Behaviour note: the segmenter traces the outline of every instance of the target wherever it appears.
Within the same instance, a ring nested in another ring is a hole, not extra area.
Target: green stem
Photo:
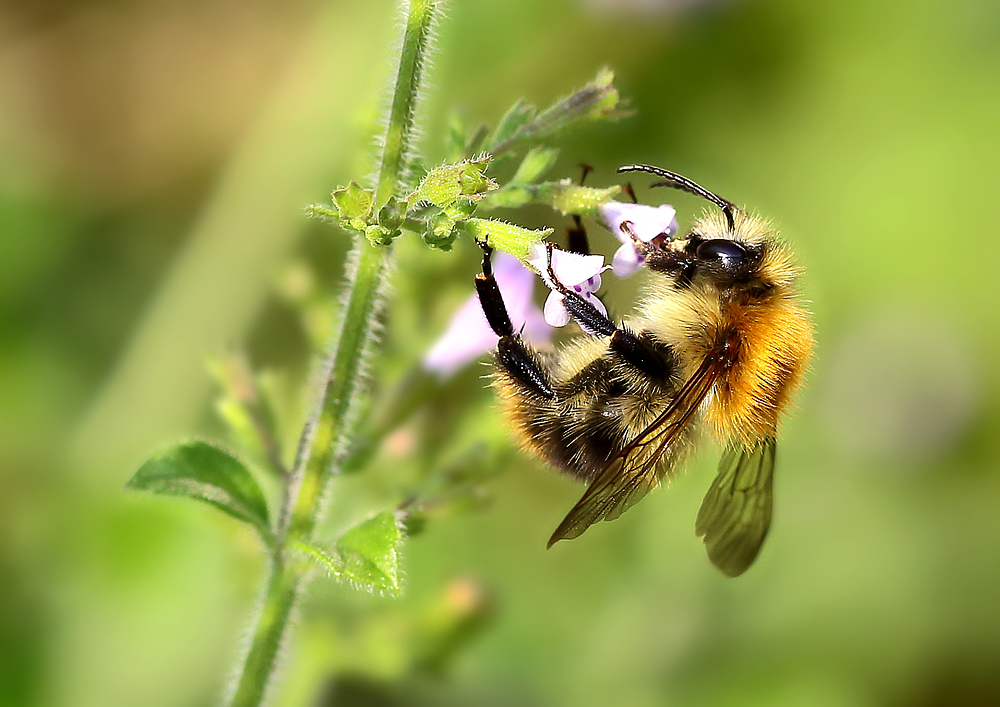
[[[383,300],[384,271],[390,254],[390,248],[375,248],[360,239],[352,256],[356,262],[326,387],[320,414],[316,422],[309,425],[293,477],[292,492],[289,497],[287,524],[283,534],[284,538],[309,542],[321,512],[321,502],[334,468],[335,453],[347,444],[351,436],[351,410],[361,383]]]
[[[292,569],[285,566],[279,554],[272,561],[271,573],[264,601],[253,636],[251,646],[246,658],[240,680],[232,700],[232,705],[249,706],[262,704],[269,680],[276,667],[275,657],[279,649],[296,597],[301,578]]]
[[[276,672],[278,651],[288,631],[292,610],[307,578],[304,570],[290,555],[296,542],[309,542],[324,509],[322,501],[336,469],[338,451],[347,449],[353,436],[352,409],[366,371],[366,363],[376,332],[376,325],[384,303],[385,275],[391,255],[391,247],[375,248],[360,238],[352,255],[342,319],[330,353],[328,377],[317,406],[318,414],[309,418],[302,435],[299,454],[287,489],[278,539],[272,559],[268,586],[255,626],[252,639],[232,701],[233,707],[255,707],[261,704]],[[376,209],[398,192],[409,148],[420,81],[439,0],[410,0],[391,109],[382,150],[376,193]]]

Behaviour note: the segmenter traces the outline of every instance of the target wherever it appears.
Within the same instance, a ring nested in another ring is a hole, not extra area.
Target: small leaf
[[[614,75],[610,69],[604,67],[598,73],[594,80],[572,94],[557,102],[538,115],[534,122],[536,129],[541,136],[560,131],[573,124],[603,119],[614,119],[624,115],[619,107],[620,97],[613,85]]]
[[[337,540],[336,547],[345,563],[345,571],[358,581],[368,584],[377,588],[398,592],[400,588],[399,582],[398,547],[402,539],[402,534],[394,512],[385,511],[350,529]]]
[[[535,244],[539,243],[552,233],[554,229],[533,230],[527,229],[498,220],[473,218],[464,223],[465,228],[476,241],[513,255],[521,260],[526,260],[530,255]]]
[[[291,546],[306,555],[315,562],[322,568],[326,570],[335,578],[339,580],[346,579],[343,560],[337,554],[327,551],[312,544],[301,541],[292,541]]]
[[[577,124],[604,119],[615,119],[627,114],[620,107],[621,99],[613,84],[614,74],[606,68],[600,71],[594,80],[568,96],[560,100],[536,115],[533,107],[518,103],[508,111],[487,143],[487,151],[498,157],[525,142],[538,140],[563,131]]]
[[[448,206],[462,197],[477,201],[485,192],[499,188],[497,183],[484,174],[492,158],[488,154],[478,158],[454,164],[444,165],[433,169],[423,178],[418,186],[407,198],[407,205],[411,208],[422,201],[441,207]]]
[[[253,455],[263,458],[265,454],[263,443],[257,427],[249,409],[239,401],[229,396],[220,396],[215,403],[215,410],[220,419],[226,424],[235,442],[250,451]]]
[[[520,98],[516,103],[512,105],[498,123],[487,143],[491,148],[513,142],[535,116],[537,109]],[[487,151],[493,152],[493,148]]]
[[[258,379],[254,374],[245,353],[239,350],[232,350],[209,361],[209,370],[223,392],[215,403],[216,412],[229,429],[235,442],[243,449],[247,450],[256,461],[261,462],[271,471],[281,475],[285,473],[278,441],[277,422],[273,408],[263,397],[259,388]]]
[[[456,221],[461,221],[466,220],[474,214],[477,208],[477,203],[470,200],[460,199],[449,205],[442,208],[441,213]]]
[[[399,547],[403,534],[395,513],[391,511],[385,511],[353,527],[342,535],[331,550],[324,550],[308,543],[296,542],[295,547],[309,556],[338,579],[346,579],[372,590],[384,591],[396,595],[401,592],[399,572]]]
[[[509,183],[522,185],[536,183],[554,164],[558,157],[559,151],[553,148],[543,147],[536,147],[529,150]]]
[[[265,541],[271,542],[271,534],[266,500],[256,480],[244,464],[222,449],[203,441],[193,441],[174,445],[148,459],[126,484],[126,489],[152,492],[157,494],[188,497],[209,503],[236,518],[255,526]]]

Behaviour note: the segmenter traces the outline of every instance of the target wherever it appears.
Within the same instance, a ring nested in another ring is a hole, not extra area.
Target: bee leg
[[[637,335],[623,326],[612,335],[609,345],[610,350],[631,365],[657,380],[666,381],[673,375],[675,368],[675,359],[673,349],[667,345],[661,344],[657,345],[651,338]]]
[[[549,377],[535,354],[525,344],[521,338],[514,330],[499,288],[493,275],[490,260],[492,248],[483,245],[483,272],[476,276],[475,282],[482,309],[493,331],[499,338],[496,354],[497,365],[508,375],[536,395],[546,399],[552,399],[554,395]]]
[[[567,288],[561,291],[563,297],[564,305],[572,317],[586,332],[596,336],[612,336],[618,329],[612,321],[592,304],[576,293]]]

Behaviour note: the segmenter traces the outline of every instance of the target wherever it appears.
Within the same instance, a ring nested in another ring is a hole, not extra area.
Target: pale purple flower
[[[590,303],[606,317],[607,311],[604,305],[594,294],[601,286],[601,273],[608,268],[604,264],[604,255],[583,255],[561,250],[547,243],[541,243],[536,245],[527,262],[539,275],[551,291],[544,305],[544,319],[550,325],[556,327],[565,326],[570,320],[571,316],[564,303],[564,296],[559,285],[574,292]],[[552,269],[558,284],[550,277],[548,270],[550,251]]]
[[[615,253],[612,263],[612,271],[619,278],[627,277],[635,273],[646,259],[640,249],[636,247],[637,243],[648,243],[661,236],[670,239],[678,232],[678,224],[676,220],[676,209],[666,204],[655,207],[646,205],[609,201],[599,207],[601,216],[608,228],[623,244]]]
[[[457,371],[483,354],[495,348],[498,338],[489,326],[476,293],[455,313],[446,330],[427,352],[423,360],[424,369],[436,373],[443,378],[449,377]],[[503,296],[511,322],[516,330],[520,330],[525,340],[536,345],[547,345],[551,343],[551,331],[533,300],[535,275],[514,257],[504,253],[498,253],[493,263],[494,276]]]

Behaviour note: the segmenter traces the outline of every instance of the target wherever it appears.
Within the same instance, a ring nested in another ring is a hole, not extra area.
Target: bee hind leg
[[[490,260],[493,248],[483,245],[483,256],[482,273],[476,276],[475,282],[481,306],[488,322],[499,339],[496,354],[496,363],[503,371],[533,394],[546,399],[555,398],[549,376],[542,366],[536,354],[529,348],[515,331],[511,322],[499,288],[493,275]]]

